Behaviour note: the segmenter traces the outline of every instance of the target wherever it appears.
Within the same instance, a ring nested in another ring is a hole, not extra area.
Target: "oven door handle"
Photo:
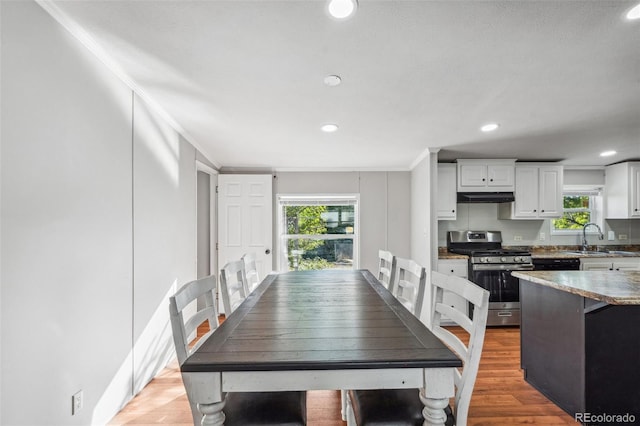
[[[517,265],[509,264],[511,265],[497,264],[473,264],[472,267],[472,271],[514,271],[533,270],[535,266],[531,264],[525,265]]]

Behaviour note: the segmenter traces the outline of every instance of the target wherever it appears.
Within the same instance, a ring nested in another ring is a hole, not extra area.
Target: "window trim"
[[[353,240],[353,262],[352,266],[353,270],[359,269],[360,208],[360,194],[357,193],[353,194],[276,194],[277,207],[277,239],[278,243],[277,256],[278,272],[288,271],[288,259],[286,251],[288,239],[300,238],[304,239],[325,240],[348,239]],[[323,205],[354,205],[354,228],[352,233],[348,234],[286,234],[286,219],[284,216],[284,207],[288,205],[302,206]]]

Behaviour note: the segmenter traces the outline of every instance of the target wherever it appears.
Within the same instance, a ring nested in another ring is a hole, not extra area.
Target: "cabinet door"
[[[517,166],[515,172],[516,176],[515,183],[515,198],[513,216],[517,218],[538,218],[538,197],[533,194],[538,194],[538,168],[531,166]]]
[[[459,183],[461,188],[470,188],[487,187],[487,166],[483,164],[465,164],[459,166],[460,173],[459,176],[460,181]]]
[[[640,218],[640,166],[631,166],[630,169],[631,176],[630,201],[630,217],[636,218]]]
[[[563,177],[563,168],[555,166],[539,167],[539,178],[538,213],[539,217],[561,217],[563,213],[563,197],[562,193]]]
[[[515,179],[514,169],[514,165],[487,165],[487,177],[488,179],[487,186],[492,187],[513,187]]]
[[[455,164],[438,164],[438,180],[437,213],[438,220],[455,220],[457,216],[456,211],[457,203],[456,182],[457,168]]]
[[[468,264],[467,260],[461,259],[455,259],[453,260],[439,260],[438,262],[437,271],[444,274],[459,276],[465,278],[468,276]],[[467,314],[468,314],[468,306],[465,300],[458,295],[445,291],[443,295],[443,303],[453,307]],[[453,324],[453,322],[443,317],[443,324]]]
[[[591,260],[581,259],[581,263],[580,268],[581,270],[590,271],[604,271],[612,269],[613,265],[611,261],[601,260]]]
[[[640,271],[640,258],[630,258],[628,259],[617,259],[613,261],[613,270],[618,271]]]
[[[439,260],[438,262],[437,271],[441,273],[449,275],[453,275],[465,278],[469,277],[468,276],[468,261],[464,259],[451,259],[447,260]]]

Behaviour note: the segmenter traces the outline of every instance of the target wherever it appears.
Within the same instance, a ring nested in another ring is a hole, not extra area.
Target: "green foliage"
[[[581,230],[585,224],[590,222],[590,212],[572,212],[570,213],[565,213],[562,218],[553,220],[553,225],[555,229],[566,230]]]
[[[288,234],[303,234],[307,235],[314,234],[325,234],[327,230],[325,223],[321,216],[322,213],[326,211],[326,206],[285,206],[285,214]],[[299,250],[308,251],[316,248],[323,244],[322,240],[302,239],[288,240],[288,253],[291,253],[291,250]]]
[[[300,259],[297,270],[317,270],[330,269],[332,265],[325,259],[318,257],[314,257],[316,258],[308,259],[304,258]]]
[[[553,220],[553,225],[555,229],[564,230],[581,230],[585,224],[591,222],[590,211],[586,210],[590,208],[590,197],[583,195],[577,195],[575,196],[564,196],[563,201],[563,206],[565,210],[574,210],[572,211],[565,211],[562,218]]]

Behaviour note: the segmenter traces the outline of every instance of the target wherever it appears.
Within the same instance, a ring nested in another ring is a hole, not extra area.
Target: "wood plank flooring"
[[[529,424],[559,425],[576,424],[575,420],[551,402],[524,381],[522,372],[519,368],[520,362],[520,338],[519,328],[488,328],[479,372],[472,398],[468,425],[504,425]],[[111,421],[109,425],[171,425],[178,426],[191,424],[191,414],[176,362],[165,369]],[[343,426],[347,423],[341,421],[340,393],[336,391],[313,391],[308,393],[308,426]]]

